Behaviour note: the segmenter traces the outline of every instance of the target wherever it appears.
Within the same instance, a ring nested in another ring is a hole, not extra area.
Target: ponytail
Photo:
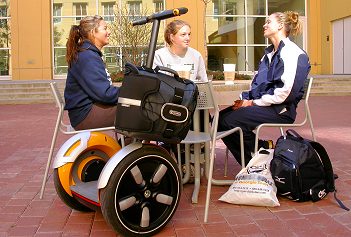
[[[273,14],[276,16],[278,23],[282,23],[284,26],[284,28],[287,38],[290,34],[294,36],[298,35],[302,33],[302,24],[299,18],[299,14],[296,12],[291,11],[287,11],[283,13],[281,12],[277,12]]]
[[[72,62],[77,60],[78,51],[83,42],[80,32],[79,27],[80,26],[74,25],[73,24],[70,30],[69,37],[66,44],[66,60],[68,64],[69,69],[70,68],[72,64]]]
[[[300,20],[299,19],[299,14],[296,12],[290,11],[286,11],[285,14],[287,15],[286,22],[286,24],[289,26],[290,32],[288,32],[294,36],[298,35],[302,33],[302,24]]]
[[[78,54],[85,39],[86,40],[90,40],[91,42],[92,37],[91,33],[94,29],[96,32],[99,25],[99,22],[104,19],[101,16],[97,15],[94,16],[87,16],[82,19],[81,20],[79,25],[72,25],[66,45],[66,59],[69,68],[71,67],[73,62],[77,60]]]

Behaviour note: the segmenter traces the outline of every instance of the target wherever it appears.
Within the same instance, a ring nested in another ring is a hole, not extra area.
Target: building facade
[[[263,36],[263,25],[267,16],[273,12],[290,10],[297,11],[300,15],[304,25],[304,31],[302,36],[292,39],[309,54],[312,67],[311,74],[351,74],[351,38],[351,1],[347,0],[322,1],[318,0],[197,0],[192,1],[180,0],[33,0],[26,1],[15,0],[0,0],[0,80],[47,80],[55,78],[65,78],[67,67],[65,60],[65,46],[71,25],[78,24],[80,19],[86,15],[101,15],[109,23],[112,33],[110,45],[104,48],[104,59],[109,70],[112,73],[121,71],[126,60],[138,63],[143,63],[147,50],[148,39],[143,38],[151,28],[139,29],[127,37],[120,36],[122,23],[157,11],[179,7],[185,7],[189,9],[188,13],[177,18],[190,22],[192,33],[191,47],[198,49],[205,59],[209,70],[223,70],[223,64],[228,63],[236,64],[237,71],[250,74],[257,69],[259,61],[263,54],[264,49],[269,43]],[[158,45],[163,47],[163,31],[166,22],[162,22],[159,35]],[[136,53],[132,50],[136,48],[140,50]]]

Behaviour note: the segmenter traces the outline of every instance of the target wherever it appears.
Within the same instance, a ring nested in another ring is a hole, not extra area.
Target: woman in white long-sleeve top
[[[207,81],[207,77],[205,65],[202,55],[198,51],[194,49],[189,46],[191,38],[191,30],[190,26],[187,22],[180,20],[174,20],[167,25],[164,34],[164,38],[168,46],[156,50],[154,58],[153,67],[160,66],[168,67],[177,71],[176,67],[177,68],[188,67],[190,68],[190,77],[186,79],[189,79],[195,81]]]

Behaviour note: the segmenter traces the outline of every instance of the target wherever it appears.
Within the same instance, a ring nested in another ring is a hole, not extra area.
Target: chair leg
[[[308,106],[305,108],[307,112],[307,119],[308,119],[311,130],[313,141],[317,141],[316,138],[315,134],[312,120],[310,110]]]
[[[180,144],[177,144],[177,152],[178,166],[180,171],[182,171],[181,157],[181,153]]]
[[[198,196],[200,188],[200,161],[199,163],[200,157],[200,145],[199,143],[195,143],[194,146],[194,162],[195,174],[194,185],[194,189],[192,197],[192,203],[198,203]]]
[[[245,168],[246,165],[245,164],[244,148],[244,139],[242,130],[241,128],[237,131],[239,131],[240,140],[241,156],[241,161],[242,169]]]
[[[209,169],[208,180],[206,196],[205,210],[204,217],[204,222],[207,223],[208,221],[208,216],[210,200],[211,189],[213,173],[214,160],[214,156],[215,148],[213,145],[212,148],[210,152],[210,164]]]
[[[56,142],[59,128],[60,124],[60,119],[61,115],[59,113],[58,119],[57,119],[55,128],[54,133],[52,139],[51,145],[48,158],[44,175],[42,182],[42,184],[40,194],[40,199],[42,199],[44,194],[46,184],[49,170],[50,168],[51,163]]]
[[[280,128],[280,132],[282,136],[284,136],[284,132],[283,127],[278,127]]]
[[[227,147],[226,149],[225,155],[224,166],[224,177],[227,177],[227,173],[228,163],[228,159],[229,151]]]
[[[213,179],[213,170],[214,168],[215,156],[216,140],[212,140],[212,142],[210,154],[210,161],[208,179],[205,208],[204,220],[205,224],[208,220],[208,216],[210,200],[211,188],[212,184],[217,185],[231,185],[233,182],[233,180],[219,180]],[[245,168],[244,146],[244,141],[242,129],[238,126],[235,131],[235,132],[239,132],[240,138],[241,158],[241,162],[242,168]]]
[[[258,145],[259,135],[260,127],[257,127],[256,130],[255,141],[254,152],[255,154],[258,150]]]
[[[185,144],[185,173],[183,178],[182,179],[182,183],[184,184],[188,182],[190,178],[190,146],[189,144]],[[178,166],[181,173],[182,173],[181,155],[180,144],[177,144],[177,150]]]
[[[122,148],[125,147],[126,143],[125,145],[125,139],[124,135],[121,135],[121,144]]]

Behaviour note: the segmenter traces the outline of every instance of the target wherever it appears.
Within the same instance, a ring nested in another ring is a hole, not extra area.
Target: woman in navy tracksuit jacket
[[[108,44],[108,38],[110,33],[104,20],[99,16],[87,16],[81,20],[79,25],[73,25],[70,32],[69,38],[67,42],[67,52],[66,57],[68,64],[68,72],[64,94],[65,100],[65,108],[68,112],[71,124],[76,130],[113,126],[116,113],[116,107],[118,96],[118,87],[113,86],[111,80],[110,76],[105,67],[102,57],[101,48]]]
[[[265,54],[260,62],[258,72],[253,80],[249,91],[242,92],[241,99],[234,102],[234,105],[220,112],[218,131],[227,130],[236,127],[241,127],[244,134],[244,151],[246,165],[251,158],[251,154],[254,149],[254,145],[255,135],[253,131],[257,126],[263,123],[291,123],[295,121],[297,105],[303,96],[304,90],[304,82],[310,70],[310,66],[309,59],[305,52],[288,38],[289,34],[298,34],[301,30],[301,24],[298,18],[298,13],[294,12],[288,12],[282,13],[278,12],[270,15],[264,26],[264,37],[269,38],[272,44],[265,49]],[[223,141],[239,163],[241,159],[240,152],[240,142],[238,132],[224,138]],[[266,146],[266,141],[259,140],[259,146]]]

